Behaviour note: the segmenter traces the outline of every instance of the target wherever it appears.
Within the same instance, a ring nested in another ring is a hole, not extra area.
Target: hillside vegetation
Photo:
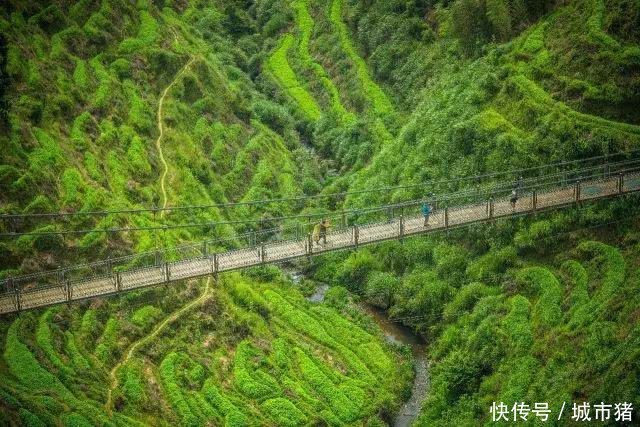
[[[474,182],[363,191],[461,176],[500,172],[637,149],[640,142],[640,5],[631,0],[254,0],[138,1],[116,0],[10,0],[0,5],[0,214],[75,213],[64,217],[0,218],[0,278],[215,238],[226,239],[211,251],[238,247],[243,233],[285,225],[309,231],[308,219],[277,221],[273,218],[420,199],[435,191],[439,197]],[[325,304],[311,305],[276,267],[140,291],[108,299],[37,310],[0,319],[0,421],[4,424],[45,425],[203,425],[377,425],[389,422],[410,391],[410,351],[384,343],[379,330],[353,306],[361,300],[379,306],[427,340],[432,382],[417,425],[485,424],[491,401],[549,401],[554,408],[563,401],[639,401],[637,197],[631,196],[557,214],[546,214],[321,257],[302,267],[317,281],[333,284]],[[242,204],[276,197],[290,200],[274,203]],[[193,209],[159,210],[178,206],[201,206]],[[242,202],[230,207],[209,206],[229,202]],[[350,224],[367,218],[351,215]],[[345,191],[345,197],[322,196]]]
[[[89,425],[93,424],[124,425],[146,424],[161,425],[263,425],[344,424],[377,419],[378,413],[389,414],[397,408],[411,372],[398,350],[384,345],[369,323],[357,316],[351,321],[329,307],[310,304],[273,270],[261,273],[270,283],[233,275],[211,286],[198,283],[162,288],[101,303],[64,308],[52,308],[24,315],[3,324],[2,358],[0,362],[2,423],[19,422],[28,425]],[[186,310],[178,307],[199,292],[203,297]],[[171,317],[176,312],[168,326],[159,320]]]

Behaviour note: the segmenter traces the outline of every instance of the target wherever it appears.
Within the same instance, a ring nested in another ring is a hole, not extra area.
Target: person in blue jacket
[[[432,211],[432,207],[429,203],[425,201],[422,205],[421,209],[424,219],[424,227],[428,227],[429,217]]]

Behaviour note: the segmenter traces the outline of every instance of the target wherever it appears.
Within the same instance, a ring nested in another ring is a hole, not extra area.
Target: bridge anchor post
[[[578,206],[581,199],[581,184],[580,180],[578,180],[575,185],[574,191],[575,195],[575,201]]]
[[[168,283],[170,280],[170,274],[169,263],[167,262],[165,262],[164,267],[165,278],[165,282]]]
[[[401,242],[403,241],[404,233],[404,217],[402,213],[399,218],[399,237]]]

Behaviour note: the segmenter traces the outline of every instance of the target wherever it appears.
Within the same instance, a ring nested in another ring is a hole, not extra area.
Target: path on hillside
[[[162,208],[164,209],[167,207],[168,199],[166,191],[166,177],[169,171],[169,168],[163,152],[161,142],[164,135],[163,116],[163,111],[164,101],[168,93],[172,87],[180,78],[195,59],[192,55],[190,59],[185,65],[176,75],[174,79],[164,90],[160,98],[157,113],[157,126],[159,131],[159,135],[156,141],[156,146],[161,162],[163,165],[163,171],[161,177],[160,184],[162,195]],[[160,218],[164,217],[165,210],[160,211]]]
[[[105,406],[106,410],[111,414],[112,398],[112,393],[118,386],[118,382],[117,373],[119,369],[129,361],[139,347],[140,347],[150,340],[154,338],[168,325],[176,320],[186,312],[205,301],[210,296],[209,293],[211,281],[211,277],[208,277],[205,286],[205,288],[200,296],[175,311],[167,317],[159,324],[147,335],[132,343],[119,362],[114,366],[110,372],[110,385]]]

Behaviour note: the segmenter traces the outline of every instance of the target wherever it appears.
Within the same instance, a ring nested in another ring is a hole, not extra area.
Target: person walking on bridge
[[[430,215],[432,211],[432,207],[430,203],[424,201],[421,208],[421,211],[423,215],[424,219],[424,227],[428,227],[429,219]]]
[[[515,210],[518,197],[517,190],[515,189],[513,189],[511,193],[510,202],[513,211],[514,210]]]
[[[329,222],[325,217],[314,227],[313,234],[313,239],[316,245],[320,245],[320,239],[322,239],[325,246],[327,242],[326,234],[327,236],[327,231],[329,226]]]

